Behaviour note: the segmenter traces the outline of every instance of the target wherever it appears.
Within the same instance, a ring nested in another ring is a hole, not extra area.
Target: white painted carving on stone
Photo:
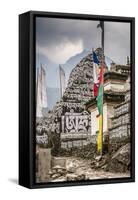
[[[78,132],[87,132],[89,128],[89,123],[90,125],[89,120],[90,122],[89,113],[85,112],[81,113],[75,113],[72,111],[70,112],[65,113],[64,117],[63,115],[62,118],[62,133],[67,132],[67,133],[71,132],[69,133]]]

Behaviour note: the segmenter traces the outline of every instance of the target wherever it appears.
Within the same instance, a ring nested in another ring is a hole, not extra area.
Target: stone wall
[[[131,142],[131,120],[130,103],[130,90],[128,90],[127,92],[126,90],[125,101],[118,105],[114,107],[114,117],[110,120],[112,120],[112,127],[109,131],[110,150],[111,152],[115,152],[118,148],[124,145],[129,142]]]

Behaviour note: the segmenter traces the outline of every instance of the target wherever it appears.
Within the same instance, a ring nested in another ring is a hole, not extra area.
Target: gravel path
[[[130,173],[120,173],[106,172],[102,170],[96,170],[91,168],[91,160],[88,160],[79,158],[69,157],[65,157],[66,159],[66,165],[67,170],[66,174],[64,174],[50,181],[54,182],[65,181],[72,180],[70,181],[77,180],[85,180],[102,179],[119,178],[126,177],[130,177]]]

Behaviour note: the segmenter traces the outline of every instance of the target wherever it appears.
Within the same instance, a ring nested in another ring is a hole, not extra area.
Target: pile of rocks
[[[74,181],[87,180],[91,180],[99,178],[105,178],[122,177],[126,177],[130,176],[130,164],[131,166],[130,157],[130,143],[128,143],[123,146],[119,148],[116,152],[110,155],[108,154],[103,155],[102,157],[95,154],[92,159],[88,159],[84,158],[70,156],[68,157],[55,157],[54,160],[52,167],[49,174],[50,176],[50,182]]]
[[[49,173],[50,177],[50,179],[55,180],[56,179],[57,180],[59,178],[64,178],[66,176],[67,172],[66,168],[60,167],[62,166],[56,165],[58,166],[54,166]]]
[[[121,173],[126,172],[130,170],[130,152],[130,143],[127,143],[121,147],[115,152],[111,154],[112,155],[107,154],[101,157],[99,156],[94,158],[91,163],[91,168],[97,170],[102,170],[112,172],[117,172]]]
[[[51,170],[49,172],[50,177],[50,181],[54,182],[57,181],[55,182],[62,181],[74,181],[85,180],[87,177],[86,178],[87,174],[88,173],[84,173],[86,167],[84,163],[82,163],[82,159],[81,158],[81,163],[78,159],[74,158],[75,159],[69,158],[57,157],[59,158],[53,158],[56,159],[56,163],[58,162],[59,165],[53,166]],[[66,163],[66,167],[65,165],[63,168],[63,158],[65,162],[64,163]],[[61,161],[62,159],[62,163]]]
[[[112,155],[110,161],[106,166],[105,168],[107,171],[118,172],[125,172],[130,170],[131,159],[130,157],[131,147],[130,143],[128,143],[126,144],[120,148],[119,149],[119,150]]]
[[[67,169],[63,168],[60,166],[57,166],[53,167],[51,171],[49,173],[51,181],[71,181],[84,180],[86,179],[86,175],[83,173],[78,173],[76,172],[76,168],[74,167],[70,167]]]
[[[79,171],[79,167],[83,167],[84,166],[79,166],[79,162],[78,164],[75,159],[74,160],[73,159],[71,163],[70,161],[70,163],[67,167],[67,173],[66,177],[67,181],[76,181],[85,180],[86,178],[86,174],[85,174],[81,171]]]

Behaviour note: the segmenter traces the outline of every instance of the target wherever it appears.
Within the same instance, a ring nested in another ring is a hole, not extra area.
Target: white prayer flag
[[[65,78],[66,80],[65,76],[65,72],[61,66],[59,64],[59,72],[60,80],[60,84],[61,98],[63,95],[65,90],[66,84]]]
[[[43,112],[42,112],[44,108],[47,108],[47,99],[46,84],[46,74],[45,70],[42,65],[41,65],[39,69],[38,68],[37,77],[37,88],[36,95],[37,93],[36,102],[36,116],[39,117],[43,117]]]

